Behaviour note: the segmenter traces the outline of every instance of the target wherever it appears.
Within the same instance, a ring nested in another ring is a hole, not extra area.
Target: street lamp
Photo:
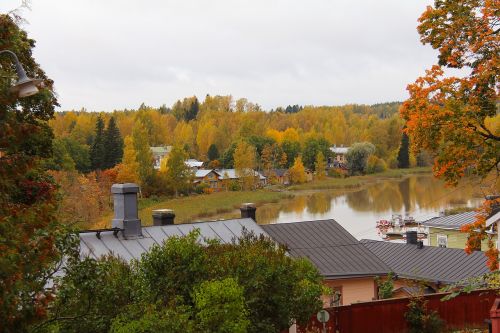
[[[39,92],[38,86],[40,86],[43,80],[39,79],[33,79],[28,77],[24,69],[18,59],[15,53],[9,50],[0,50],[0,55],[5,53],[10,55],[14,59],[16,70],[18,76],[18,80],[15,85],[11,88],[11,92],[15,93],[21,98],[31,96]]]

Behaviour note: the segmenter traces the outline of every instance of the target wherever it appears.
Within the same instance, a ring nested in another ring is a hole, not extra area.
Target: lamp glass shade
[[[16,85],[12,88],[12,92],[17,93],[18,97],[22,98],[31,96],[36,94],[40,91],[37,87],[42,81],[43,80],[33,79],[27,79],[22,81],[18,81]]]

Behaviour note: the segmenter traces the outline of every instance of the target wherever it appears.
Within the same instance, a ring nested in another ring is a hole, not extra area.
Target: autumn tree
[[[35,45],[35,41],[27,36],[26,32],[20,29],[9,15],[0,14],[0,50],[10,50],[14,51],[29,77],[41,79],[45,85],[37,94],[21,99],[11,93],[10,88],[17,79],[16,70],[12,59],[6,52],[0,56],[0,143],[0,274],[0,331],[5,332],[27,332],[30,325],[36,324],[45,318],[54,298],[52,293],[46,289],[63,257],[77,248],[75,238],[67,236],[66,227],[57,220],[57,188],[51,177],[46,174],[42,166],[42,160],[52,157],[52,145],[53,133],[47,122],[53,117],[54,109],[58,104],[55,95],[52,91],[53,81],[49,79],[32,56],[32,49]]]
[[[119,169],[117,177],[117,181],[121,183],[140,183],[139,174],[139,164],[136,159],[136,153],[133,140],[131,136],[126,136],[125,141],[124,154],[122,162],[119,166]]]
[[[323,138],[315,139],[317,138],[311,138],[305,142],[305,145],[302,153],[302,157],[304,161],[304,164],[308,169],[315,170],[315,163],[317,155],[320,151],[326,159],[330,154],[330,144]]]
[[[306,177],[305,168],[303,164],[301,156],[297,156],[295,159],[293,166],[289,169],[290,178],[290,182],[294,184],[298,184],[305,183],[306,181]]]
[[[256,151],[255,147],[243,140],[238,143],[234,152],[234,166],[236,170],[236,174],[241,180],[243,189],[247,190],[253,188],[255,184],[255,178],[256,178],[254,169],[256,166]]]
[[[174,146],[171,151],[164,163],[161,167],[160,171],[165,175],[168,186],[172,188],[176,196],[178,196],[179,191],[184,191],[188,190],[191,184],[193,177],[193,172],[185,162],[188,157],[187,153],[182,149],[184,148],[178,146]]]
[[[317,153],[315,164],[316,176],[316,177],[318,180],[322,180],[326,178],[326,167],[327,167],[326,163],[325,158],[321,151]]]
[[[187,122],[191,120],[195,119],[199,111],[200,107],[198,100],[195,96],[188,98],[184,98],[182,102],[178,101],[173,105],[172,110],[172,114],[179,120],[183,120]]]
[[[430,69],[407,88],[410,96],[403,104],[401,114],[407,122],[407,132],[410,136],[414,150],[426,149],[436,154],[434,169],[435,176],[442,177],[450,184],[456,184],[466,171],[485,177],[492,169],[499,171],[500,155],[500,131],[491,127],[490,120],[497,116],[498,91],[500,68],[499,10],[497,1],[457,0],[438,0],[433,7],[429,6],[419,19],[418,31],[424,44],[429,44],[439,52],[437,64]],[[461,69],[464,76],[458,77],[445,75],[445,68]]]
[[[287,160],[285,164],[285,167],[289,168],[293,163],[295,160],[297,156],[299,156],[301,149],[300,143],[295,141],[292,141],[284,140],[281,145],[281,147],[283,151],[287,158]]]
[[[375,153],[375,147],[372,143],[366,142],[361,143],[356,143],[351,146],[348,151],[346,155],[347,163],[347,167],[351,175],[362,174],[366,173],[367,161],[370,156]]]
[[[449,184],[457,185],[458,181],[467,174],[475,174],[484,179],[494,170],[497,176],[494,182],[498,181],[500,162],[500,127],[493,125],[498,122],[498,94],[500,67],[499,5],[496,1],[466,0],[462,1],[440,0],[429,6],[419,19],[418,31],[423,44],[429,44],[439,52],[437,63],[407,88],[410,96],[404,103],[401,109],[401,115],[406,120],[407,132],[410,137],[414,151],[425,149],[435,154],[434,174],[445,179]],[[476,222],[462,228],[469,233],[466,251],[474,250],[478,242],[488,237],[485,231],[485,220],[497,200],[486,200],[476,217]],[[490,249],[487,253],[491,269],[498,269],[498,251],[490,240]],[[460,69],[462,76],[451,76],[444,74],[446,69]]]
[[[136,155],[135,159],[137,163],[138,168],[137,170],[139,178],[139,183],[148,190],[152,184],[154,175],[153,162],[153,157],[148,141],[147,133],[145,127],[139,122],[135,124],[132,135],[134,149]]]

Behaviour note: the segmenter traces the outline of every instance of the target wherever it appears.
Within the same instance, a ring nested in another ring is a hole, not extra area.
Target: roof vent
[[[142,236],[141,225],[141,221],[138,216],[137,194],[139,191],[139,185],[132,183],[126,183],[124,184],[114,184],[111,188],[114,198],[114,217],[112,221],[112,227],[122,229],[123,235],[126,238],[133,238]]]

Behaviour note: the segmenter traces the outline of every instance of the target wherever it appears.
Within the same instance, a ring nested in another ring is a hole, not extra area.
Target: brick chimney
[[[240,208],[241,214],[241,218],[252,218],[255,222],[256,220],[256,205],[253,203],[243,203]]]
[[[115,184],[110,188],[114,198],[114,217],[112,221],[112,227],[122,229],[123,235],[126,238],[134,238],[142,236],[141,221],[138,217],[137,193],[139,192],[139,185],[132,183],[127,183],[123,184]]]
[[[174,224],[175,214],[173,210],[167,209],[160,209],[156,210],[153,210],[152,214],[153,218],[153,225],[158,226],[168,225],[172,225]]]

